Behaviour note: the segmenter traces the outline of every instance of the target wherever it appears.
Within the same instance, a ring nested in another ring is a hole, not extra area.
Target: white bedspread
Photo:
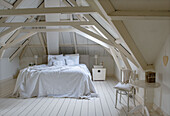
[[[66,66],[58,67],[54,66],[40,65],[26,68],[21,70],[18,76],[15,88],[13,94],[14,96],[24,98],[28,98],[36,96],[39,97],[46,96],[65,97],[83,98],[93,96],[91,95],[96,95],[96,92],[93,84],[91,80],[91,75],[88,69],[87,69],[86,65],[82,64],[74,66]]]

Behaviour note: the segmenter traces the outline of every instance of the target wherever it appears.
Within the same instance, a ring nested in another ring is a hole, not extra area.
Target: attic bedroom
[[[89,0],[0,0],[0,116],[80,116],[170,116],[170,65],[169,61],[170,53],[170,0]]]

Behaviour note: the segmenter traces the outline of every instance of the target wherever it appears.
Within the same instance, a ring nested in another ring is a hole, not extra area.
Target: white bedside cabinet
[[[106,68],[92,68],[93,81],[94,80],[105,80],[106,76]]]

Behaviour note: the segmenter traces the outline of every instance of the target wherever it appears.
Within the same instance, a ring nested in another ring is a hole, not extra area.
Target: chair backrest
[[[131,76],[132,71],[128,69],[121,69],[121,76],[120,74],[121,78],[121,82],[124,83],[128,83]]]

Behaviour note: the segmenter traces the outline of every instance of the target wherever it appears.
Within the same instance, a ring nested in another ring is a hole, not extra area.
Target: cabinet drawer
[[[105,68],[99,68],[97,69],[93,68],[92,70],[93,76],[93,80],[105,80],[106,70]]]

